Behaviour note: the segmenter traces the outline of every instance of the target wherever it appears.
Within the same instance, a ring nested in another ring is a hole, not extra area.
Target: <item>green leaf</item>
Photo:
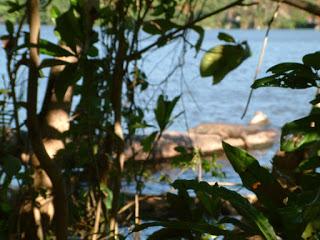
[[[45,54],[51,56],[59,57],[66,56],[75,56],[74,53],[73,53],[66,49],[62,47],[47,40],[41,39],[40,38],[39,45],[40,53]]]
[[[40,53],[43,54],[50,56],[57,57],[70,56],[74,56],[76,55],[72,52],[58,45],[46,40],[42,39],[41,38],[38,45],[34,44],[25,44],[21,45],[16,49],[18,50],[23,48],[27,48],[32,47],[38,48]]]
[[[309,66],[316,70],[320,70],[320,51],[316,51],[318,52],[315,52],[311,54],[305,55],[303,58],[303,62],[304,64]]]
[[[240,176],[243,183],[245,187],[254,192],[262,203],[267,207],[272,208],[283,207],[283,201],[286,196],[284,191],[280,185],[270,173],[264,168],[259,165],[258,161],[244,150],[230,145],[223,141],[223,148],[227,157],[232,165],[234,169]]]
[[[9,35],[13,35],[14,31],[14,26],[12,22],[8,20],[6,22],[5,20],[6,29],[9,34]]]
[[[56,59],[44,59],[43,61],[42,59],[41,65],[40,63],[39,69],[50,67],[61,65],[67,65],[71,63],[62,60]]]
[[[104,203],[107,210],[108,208],[108,210],[112,208],[113,193],[110,189],[110,188],[107,187],[106,184],[102,183],[101,185],[100,183],[100,190],[104,195],[105,200]]]
[[[268,71],[274,73],[273,75],[261,78],[256,80],[250,87],[254,89],[262,87],[279,87],[297,89],[302,89],[312,87],[316,87],[317,85],[318,75],[308,66],[298,63],[281,63],[270,68]]]
[[[320,166],[320,157],[318,156],[314,156],[316,157],[312,157],[302,161],[297,168],[297,172],[298,171],[302,172],[308,170],[312,170]]]
[[[62,72],[57,76],[55,92],[57,97],[58,101],[63,101],[64,96],[68,87],[74,84],[80,79],[81,75],[81,70],[78,68],[79,64],[77,63],[71,63],[67,65],[66,66]]]
[[[0,89],[0,95],[4,95],[5,93],[5,95],[10,93],[11,91],[8,89]]]
[[[198,33],[199,37],[194,47],[195,47],[197,53],[198,52],[199,52],[201,48],[203,40],[204,40],[205,31],[204,30],[201,26],[199,26],[195,25],[191,27],[191,29]]]
[[[143,147],[143,151],[146,152],[150,152],[152,149],[153,144],[158,133],[158,131],[155,131],[141,141],[141,143]]]
[[[50,16],[52,20],[55,20],[60,15],[60,11],[58,7],[54,6],[52,6],[50,10]]]
[[[147,33],[151,34],[152,35],[163,34],[168,31],[178,27],[179,25],[176,24],[167,19],[155,19],[144,23],[143,26],[143,30]]]
[[[237,67],[246,59],[251,55],[249,45],[245,42],[237,45],[219,45],[209,50],[203,57],[201,61],[200,68],[200,73],[202,77],[213,76],[214,79],[213,82],[215,84],[219,83],[226,75]]]
[[[76,46],[82,38],[82,33],[80,21],[76,16],[72,7],[68,11],[59,16],[56,20],[56,26],[55,31],[57,31],[58,32],[60,36],[62,41],[66,43],[66,45],[70,47],[73,51],[76,51]]]
[[[270,224],[268,220],[263,214],[250,204],[248,200],[243,197],[239,194],[235,192],[222,187],[216,186],[218,185],[211,186],[206,182],[198,182],[194,180],[176,180],[172,185],[174,188],[179,189],[190,190],[194,190],[195,192],[202,191],[209,194],[213,197],[220,198],[224,199],[230,202],[232,206],[236,209],[241,216],[242,216],[248,221],[256,226],[257,228],[267,240],[276,240],[277,237],[273,228]]]
[[[9,176],[11,177],[17,174],[18,174],[19,171],[21,167],[21,163],[20,160],[12,155],[6,154],[7,155],[2,156],[0,160],[3,164],[2,167],[3,171]]]
[[[8,13],[13,13],[19,11],[23,8],[26,7],[26,3],[22,4],[20,4],[16,1],[7,1],[7,3],[9,6]]]
[[[180,98],[180,96],[178,96],[174,98],[170,101],[171,100],[166,100],[164,96],[162,95],[161,94],[158,98],[156,109],[154,111],[157,122],[159,127],[161,131],[165,130],[171,123],[172,121],[171,117],[173,110],[177,103]]]
[[[320,141],[320,114],[314,114],[307,117],[302,118],[286,124],[284,126],[282,129],[281,140],[281,150],[287,151],[289,152],[294,151],[304,146],[304,145]]]
[[[297,71],[301,70],[301,71],[305,70],[309,70],[311,68],[309,68],[304,65],[300,63],[290,62],[284,62],[286,63],[282,63],[275,65],[267,70],[267,72],[270,72],[276,74],[281,74],[285,72],[292,71]]]
[[[219,32],[218,37],[218,39],[223,41],[231,43],[235,43],[236,42],[234,38],[230,35],[226,33],[222,32]]]

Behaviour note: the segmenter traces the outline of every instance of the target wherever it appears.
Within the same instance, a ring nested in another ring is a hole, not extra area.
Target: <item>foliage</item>
[[[200,23],[210,16],[238,5],[243,1],[220,3],[209,8],[199,8],[199,1],[166,0],[144,1],[97,1],[81,0],[59,1],[41,1],[40,10],[30,0],[5,0],[4,5],[7,13],[6,32],[1,38],[6,57],[6,70],[4,87],[0,89],[1,124],[0,175],[0,233],[6,237],[12,234],[26,235],[28,239],[48,238],[54,235],[62,239],[60,232],[85,239],[96,235],[100,238],[120,238],[116,233],[117,221],[133,223],[132,199],[122,193],[122,179],[129,179],[136,184],[136,197],[141,194],[146,173],[146,163],[153,159],[155,146],[164,132],[181,113],[176,113],[175,108],[179,103],[180,95],[170,98],[163,92],[148,100],[151,104],[147,107],[136,99],[144,95],[152,75],[147,75],[144,62],[150,52],[168,45],[178,39],[184,42],[183,51],[201,52],[205,32]],[[205,233],[239,239],[257,234],[269,239],[275,239],[275,234],[287,237],[310,236],[318,227],[318,196],[309,185],[315,185],[319,177],[314,168],[319,157],[315,147],[319,145],[318,118],[314,111],[310,116],[287,125],[283,129],[282,148],[288,151],[311,149],[307,158],[299,164],[297,171],[301,176],[299,186],[304,191],[291,193],[280,184],[248,154],[225,144],[230,161],[243,180],[244,185],[257,193],[263,209],[257,209],[237,193],[222,187],[189,181],[178,181],[173,184],[179,194],[169,194],[168,198],[177,208],[177,217],[173,220],[146,224],[136,228],[137,231],[147,227],[159,225],[165,228],[152,234],[154,239],[173,237],[199,238]],[[202,76],[213,76],[216,84],[251,55],[247,42],[237,43],[233,37],[221,32],[217,37],[226,43],[205,51],[200,68]],[[318,86],[319,53],[304,56],[303,64],[284,64],[271,68],[273,75],[266,79],[257,80],[253,87],[270,86],[281,86],[299,88]],[[46,19],[49,13],[58,42],[41,38],[37,41],[31,40],[32,34],[36,33],[36,24],[29,23],[30,32],[25,30],[27,21],[38,21],[37,14],[39,10]],[[177,164],[194,167],[202,156],[198,149],[184,150],[178,148],[181,153],[180,159],[175,159]],[[124,163],[124,157],[130,145],[138,141],[141,145],[145,160],[142,164],[135,164],[135,153]],[[221,218],[220,207],[225,200],[229,202],[245,220],[240,222],[237,218]],[[47,87],[44,101],[38,101],[38,85],[39,81],[47,81]],[[188,41],[189,32],[197,33],[199,39]],[[40,222],[34,223],[34,217],[40,210]],[[238,232],[228,229],[228,223],[238,228]],[[193,201],[190,190],[196,194],[198,202]],[[130,209],[126,217],[118,213]],[[170,80],[173,73],[169,73],[164,82]],[[304,201],[306,196],[315,200],[311,202]],[[23,119],[20,112],[27,113],[27,119]],[[211,165],[204,162],[203,166],[210,170]],[[52,222],[52,208],[55,208],[55,217]],[[277,213],[269,212],[270,208],[277,209]],[[146,117],[151,111],[153,120]],[[313,103],[319,102],[317,96]],[[282,223],[285,228],[278,227]]]
[[[273,166],[273,173],[260,166],[257,160],[244,150],[232,146],[224,142],[223,147],[226,155],[235,170],[239,175],[245,188],[255,193],[257,200],[255,206],[250,205],[244,197],[235,192],[216,185],[210,186],[205,182],[198,182],[194,180],[178,180],[172,184],[178,191],[177,195],[168,193],[167,199],[172,206],[182,206],[175,207],[174,218],[167,221],[146,223],[135,227],[134,232],[153,226],[161,226],[161,229],[150,235],[149,239],[182,239],[186,238],[193,239],[203,238],[206,234],[217,236],[222,236],[226,239],[241,239],[256,235],[260,235],[267,239],[310,239],[317,239],[320,231],[319,224],[319,175],[317,171],[320,157],[319,116],[315,106],[310,115],[286,124],[282,127],[281,144],[281,149],[286,152],[287,158],[274,157]],[[319,52],[303,56],[303,64],[297,63],[282,63],[272,67],[268,71],[274,74],[255,81],[251,88],[271,86],[296,88],[318,86],[319,78],[318,74],[320,57]],[[229,202],[237,211],[237,215],[241,216],[241,220],[236,217],[224,217],[221,213],[221,199]],[[292,153],[296,155],[297,161],[290,158]],[[225,223],[231,224],[233,227],[225,227]],[[313,85],[308,85],[313,78]],[[190,189],[195,194],[190,196]],[[316,105],[318,101],[310,102]]]

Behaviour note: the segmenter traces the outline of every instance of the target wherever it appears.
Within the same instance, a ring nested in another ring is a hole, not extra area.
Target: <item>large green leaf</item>
[[[217,198],[221,198],[230,202],[233,207],[238,211],[240,215],[255,226],[258,227],[257,228],[267,240],[273,240],[277,239],[276,233],[266,217],[263,214],[250,204],[248,200],[243,197],[239,194],[231,190],[216,185],[212,186],[205,182],[200,182],[200,183],[195,180],[177,180],[171,185],[177,189],[193,190],[196,192],[204,192],[209,194],[213,197]]]
[[[254,192],[262,203],[267,207],[271,209],[275,209],[283,206],[283,201],[286,196],[284,191],[280,185],[271,174],[270,174],[268,170],[260,166],[257,160],[245,151],[239,148],[232,146],[223,141],[223,147],[226,155],[232,165],[234,169],[240,176],[242,181],[246,188],[247,188]]]
[[[68,11],[59,16],[56,20],[56,26],[55,31],[57,31],[58,32],[60,36],[62,41],[74,51],[76,50],[76,45],[80,43],[78,42],[81,41],[83,34],[79,18],[75,15],[75,10],[71,7]]]
[[[312,70],[312,68],[306,65],[298,63],[281,63],[272,67],[267,71],[273,73],[272,75],[255,80],[251,87],[254,89],[262,87],[278,87],[298,89],[302,89],[312,87],[316,87],[319,79],[318,75]]]
[[[249,46],[245,41],[244,43],[235,45],[219,45],[213,48],[206,52],[201,61],[200,68],[200,73],[202,77],[213,76],[213,83],[216,84],[220,82],[226,75],[237,67],[246,59],[251,55]]]
[[[281,150],[288,151],[293,151],[298,149],[302,147],[307,144],[314,143],[312,142],[320,141],[320,114],[314,114],[294,121],[286,124],[284,126],[282,129],[281,140]]]

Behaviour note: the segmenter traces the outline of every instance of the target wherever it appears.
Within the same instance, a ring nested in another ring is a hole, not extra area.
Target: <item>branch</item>
[[[128,60],[132,60],[156,46],[164,40],[169,39],[167,40],[172,40],[177,37],[176,34],[181,32],[194,25],[197,23],[202,21],[221,12],[222,12],[236,6],[240,6],[242,5],[244,0],[237,0],[225,6],[214,11],[204,15],[194,20],[189,22],[182,26],[178,28],[174,31],[162,36],[156,41],[148,46],[133,54],[129,56],[128,55]],[[180,36],[182,35],[177,35]]]
[[[320,16],[320,6],[317,4],[313,4],[315,3],[308,2],[304,0],[271,0],[277,2],[281,1],[286,4],[297,8],[307,12],[314,15],[319,16]]]

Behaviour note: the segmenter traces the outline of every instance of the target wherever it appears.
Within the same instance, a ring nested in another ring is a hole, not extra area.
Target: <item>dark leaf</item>
[[[3,171],[9,176],[11,177],[17,174],[18,174],[19,171],[21,167],[21,163],[19,159],[11,155],[7,154],[1,157],[1,161],[3,165],[2,166]]]
[[[172,119],[171,118],[171,117],[173,110],[177,103],[180,98],[180,96],[178,96],[174,98],[170,101],[171,100],[166,100],[164,96],[162,95],[161,94],[158,98],[156,109],[154,111],[158,125],[161,131],[165,130],[170,124]]]
[[[143,151],[146,152],[150,152],[152,149],[153,144],[158,133],[158,131],[156,131],[152,133],[141,141],[141,143],[143,147]]]
[[[6,22],[5,20],[6,29],[9,34],[9,35],[13,35],[14,31],[14,26],[12,22],[8,20]]]
[[[320,51],[310,54],[304,56],[303,59],[303,63],[308,66],[312,67],[313,69],[318,70],[320,69]]]
[[[195,47],[196,51],[199,52],[201,48],[203,40],[204,40],[205,31],[204,30],[201,26],[195,26],[197,25],[193,26],[192,25],[192,30],[193,30],[199,34],[199,37],[194,47]]]
[[[226,33],[222,32],[219,32],[218,37],[218,39],[226,42],[234,43],[236,42],[234,38],[230,35]]]
[[[74,9],[71,7],[68,11],[59,16],[56,20],[56,26],[55,30],[59,33],[60,36],[62,41],[66,43],[66,45],[70,47],[73,51],[76,51],[76,46],[80,41],[81,43],[82,36],[81,23],[80,25],[79,19],[75,16]]]
[[[239,194],[233,191],[227,189],[223,187],[216,186],[211,186],[205,182],[198,182],[194,180],[177,180],[172,184],[174,188],[178,189],[193,190],[197,192],[201,191],[209,194],[216,198],[218,197],[226,200],[230,202],[231,204],[239,213],[242,216],[248,221],[249,221],[257,227],[257,230],[259,230],[267,240],[276,240],[277,238],[273,228],[266,217],[248,202],[248,200],[243,197]]]
[[[278,87],[298,89],[302,89],[312,87],[316,87],[318,78],[317,74],[313,72],[311,68],[305,65],[298,63],[283,63],[274,66],[267,71],[275,74],[255,80],[251,87],[254,89],[262,87]]]

